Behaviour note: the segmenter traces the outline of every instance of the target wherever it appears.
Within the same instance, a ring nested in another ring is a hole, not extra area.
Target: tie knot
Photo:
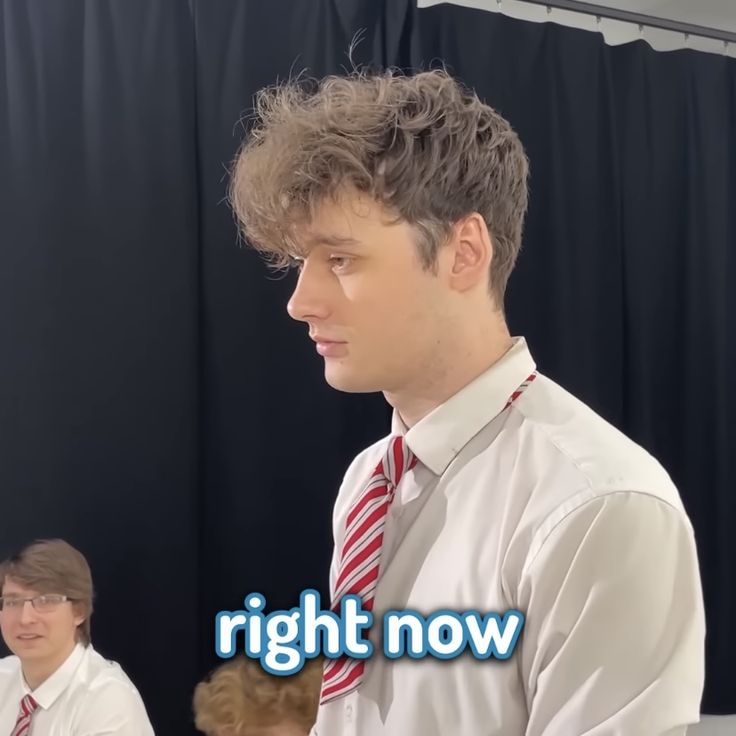
[[[33,713],[38,707],[38,704],[30,694],[23,697],[21,701],[21,708],[29,715]]]
[[[386,454],[383,461],[383,472],[390,485],[395,489],[399,484],[404,474],[416,465],[417,459],[408,446],[403,436],[397,436],[391,438]]]

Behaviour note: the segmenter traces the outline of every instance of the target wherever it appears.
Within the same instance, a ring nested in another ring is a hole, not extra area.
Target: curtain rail
[[[524,0],[522,1],[553,8],[572,11],[649,27],[681,33],[688,35],[714,39],[736,44],[736,32],[732,32],[678,21],[594,4],[575,0]]]

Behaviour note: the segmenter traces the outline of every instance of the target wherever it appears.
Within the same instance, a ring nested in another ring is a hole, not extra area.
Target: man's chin
[[[17,643],[12,648],[13,653],[22,660],[33,660],[42,659],[48,655],[48,649],[47,642],[41,641],[40,640],[31,644],[23,643]]]
[[[352,372],[337,370],[331,370],[329,366],[325,367],[325,380],[331,387],[339,391],[349,393],[369,393],[380,392],[382,389],[376,385],[376,381],[371,381],[365,376],[359,376]]]

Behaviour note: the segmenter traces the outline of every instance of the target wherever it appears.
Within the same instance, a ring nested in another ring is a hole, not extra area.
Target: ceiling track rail
[[[598,18],[605,18],[635,24],[642,29],[646,27],[655,28],[683,34],[686,38],[694,36],[724,41],[724,45],[732,43],[736,44],[736,33],[719,29],[634,12],[575,0],[522,0],[530,3],[558,9],[581,13],[594,16]]]

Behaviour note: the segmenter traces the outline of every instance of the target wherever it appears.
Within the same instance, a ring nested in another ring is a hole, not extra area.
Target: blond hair
[[[85,617],[83,622],[77,626],[76,640],[87,646],[91,643],[91,616],[93,609],[93,586],[90,568],[83,554],[62,539],[37,540],[0,564],[0,591],[8,577],[22,585],[42,593],[66,595],[73,604],[76,611]]]
[[[518,136],[504,118],[444,71],[436,70],[406,76],[391,70],[378,74],[356,72],[346,77],[330,76],[318,82],[297,80],[261,90],[257,95],[252,127],[234,163],[230,188],[230,200],[245,237],[277,267],[288,266],[292,256],[302,254],[294,228],[310,223],[319,205],[328,198],[336,201],[348,186],[368,194],[402,220],[416,227],[423,266],[433,267],[439,246],[445,241],[453,224],[472,212],[480,213],[488,227],[494,248],[488,287],[500,306],[521,245],[522,229],[528,201],[528,161]]]
[[[319,698],[323,666],[321,660],[307,660],[302,670],[294,675],[284,676],[270,674],[263,670],[259,662],[244,657],[240,657],[220,666],[212,672],[209,678],[196,686],[193,701],[196,728],[207,734],[213,734],[219,731],[238,736],[247,736],[254,729],[276,726],[288,722],[309,731],[315,721]]]

